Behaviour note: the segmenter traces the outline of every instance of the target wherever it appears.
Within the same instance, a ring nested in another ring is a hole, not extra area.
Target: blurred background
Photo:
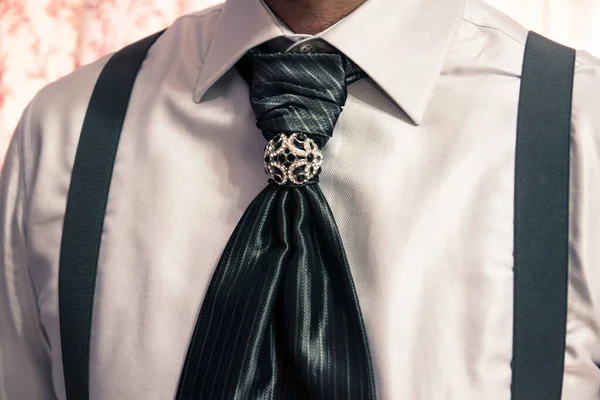
[[[180,15],[198,10],[217,3],[223,0],[0,0],[0,166],[8,142],[23,109],[40,88],[77,68],[144,36],[161,29],[169,24]],[[510,15],[522,24],[566,45],[586,50],[600,57],[600,0],[486,0],[491,4]]]

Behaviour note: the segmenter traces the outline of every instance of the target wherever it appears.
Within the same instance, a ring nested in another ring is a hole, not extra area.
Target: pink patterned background
[[[168,26],[178,16],[213,4],[221,0],[0,0],[0,166],[8,142],[23,109],[40,88],[77,68],[144,36]],[[505,11],[527,26],[566,44],[600,54],[600,0],[487,0],[492,4]]]

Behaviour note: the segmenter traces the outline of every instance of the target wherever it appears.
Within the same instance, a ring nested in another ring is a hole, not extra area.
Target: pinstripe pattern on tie
[[[241,218],[224,250],[208,289],[193,333],[177,391],[177,399],[362,399],[376,399],[373,373],[367,337],[354,285],[338,229],[328,204],[317,182],[302,187],[269,185],[253,200]],[[250,52],[254,75],[240,71],[251,83],[250,96],[263,135],[268,139],[281,132],[304,132],[323,146],[330,137],[346,98],[346,84],[362,76],[362,72],[339,54],[265,54]]]

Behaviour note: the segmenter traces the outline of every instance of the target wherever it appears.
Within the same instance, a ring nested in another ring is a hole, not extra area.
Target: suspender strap
[[[160,32],[127,47],[113,55],[103,69],[94,88],[84,121],[72,172],[62,236],[59,271],[59,311],[63,366],[67,399],[84,400],[89,399],[89,360],[91,325],[95,283],[104,217],[115,157],[130,96],[137,73],[149,49],[162,32]]]
[[[514,319],[512,373],[512,400],[559,400],[561,396],[564,367],[568,281],[569,173],[570,130],[575,51],[530,31],[525,51],[521,85],[516,149],[514,239]]]

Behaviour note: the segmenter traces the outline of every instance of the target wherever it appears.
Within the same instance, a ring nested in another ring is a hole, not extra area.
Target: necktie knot
[[[334,127],[347,98],[348,62],[343,55],[331,53],[262,53],[253,50],[249,54],[253,63],[253,74],[250,91],[250,101],[257,118],[257,126],[268,141],[281,133],[304,133],[317,144],[319,148],[323,147],[332,135]]]

